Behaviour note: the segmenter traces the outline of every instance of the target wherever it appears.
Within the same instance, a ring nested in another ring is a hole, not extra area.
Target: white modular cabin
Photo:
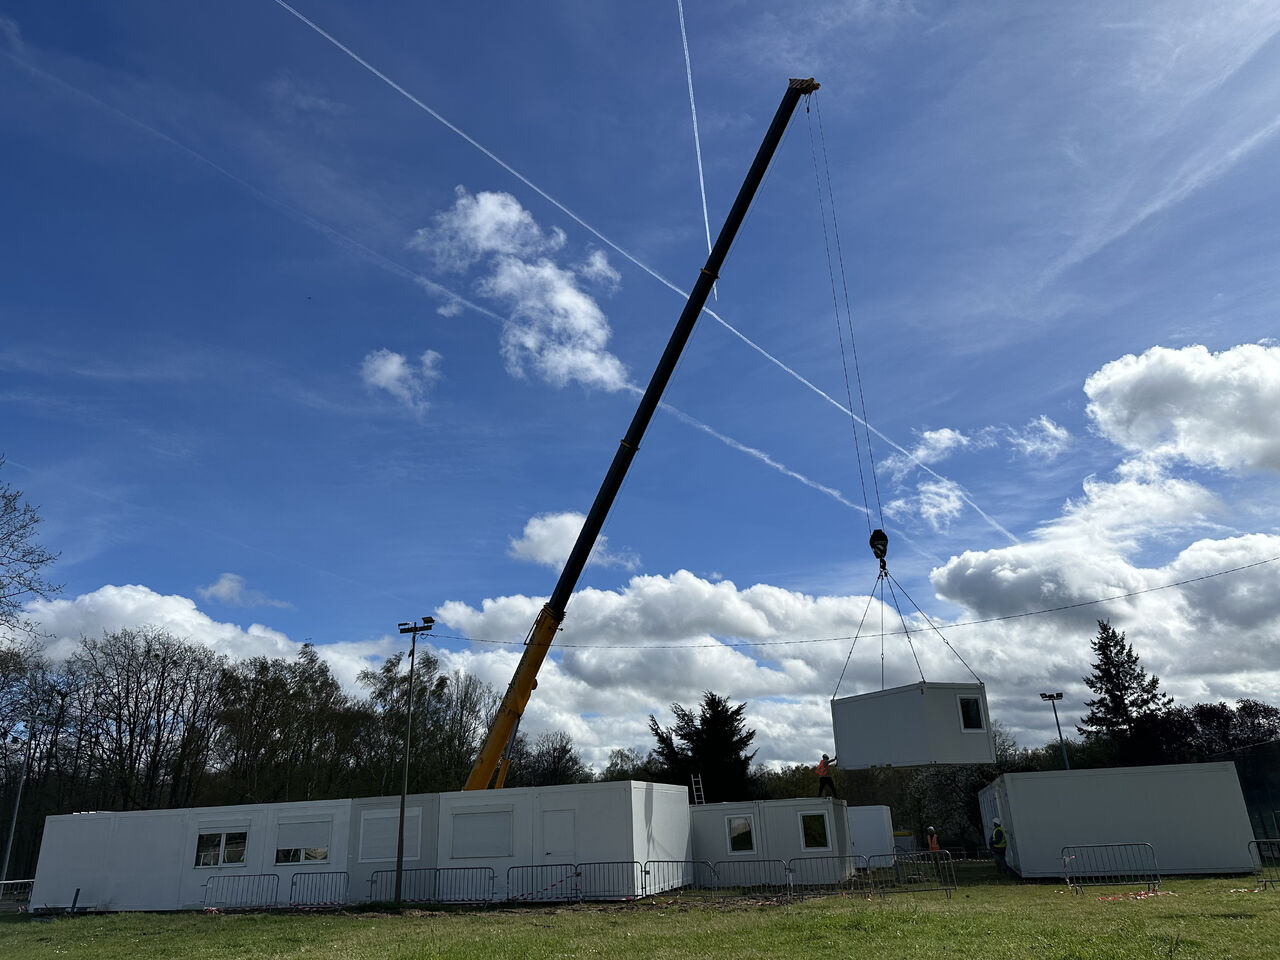
[[[47,817],[31,899],[32,908],[114,911],[341,904],[391,897],[399,824],[399,797],[385,797],[182,809],[73,814]],[[407,896],[433,880],[428,868],[489,867],[493,881],[476,886],[485,870],[458,871],[449,876],[454,889],[499,899],[542,890],[538,866],[606,863],[613,865],[583,872],[560,870],[561,880],[591,896],[605,887],[618,898],[641,895],[645,861],[688,861],[691,857],[688,794],[683,786],[621,782],[408,796],[406,804],[404,864]],[[520,868],[511,874],[520,890],[508,890],[509,867]]]
[[[92,911],[170,910],[199,908],[205,904],[207,884],[218,885],[223,877],[254,877],[253,886],[260,895],[270,891],[274,903],[288,903],[294,874],[346,871],[351,800],[322,801],[122,812],[93,812],[47,817],[30,902],[32,910],[71,907]]]
[[[889,806],[869,805],[867,806],[846,806],[846,815],[850,846],[849,851],[852,855],[868,857],[894,854],[894,834],[891,813]]]
[[[979,799],[988,836],[992,819],[999,816],[1010,839],[1006,855],[1009,865],[1024,877],[1063,877],[1062,847],[1068,846],[1131,843],[1152,844],[1160,874],[1215,874],[1249,873],[1253,868],[1248,845],[1253,836],[1234,764],[1227,762],[1003,774],[982,790]]]
[[[691,807],[692,857],[710,863],[716,871],[710,882],[719,886],[738,886],[747,883],[785,883],[785,863],[797,858],[847,857],[849,850],[848,827],[842,800],[825,797],[701,804]]]
[[[621,781],[547,787],[441,793],[437,866],[443,868],[489,867],[494,871],[495,899],[558,899],[557,886],[569,881],[565,866],[591,864],[574,879],[586,898],[598,895],[619,899],[639,896],[644,892],[643,871],[646,861],[683,862],[691,859],[688,790],[682,786],[632,781]]]
[[[833,729],[838,765],[849,770],[880,766],[993,763],[996,759],[984,684],[976,683],[923,682],[831,700]]]

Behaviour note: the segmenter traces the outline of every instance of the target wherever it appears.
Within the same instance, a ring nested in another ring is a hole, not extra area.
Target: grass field
[[[1256,891],[1252,878],[1168,879],[1160,896],[1132,899],[1122,888],[1096,888],[1077,896],[1054,884],[962,886],[949,901],[942,893],[900,895],[888,898],[834,897],[784,902],[712,901],[662,897],[631,903],[513,909],[500,907],[461,911],[347,912],[335,914],[129,914],[44,918],[10,918],[0,923],[0,959],[51,957],[92,960],[275,958],[398,960],[412,958],[663,958],[669,960],[710,957],[856,957],[860,960],[946,958],[1069,960],[1110,960],[1114,958],[1220,958],[1270,960],[1280,957],[1280,889]]]

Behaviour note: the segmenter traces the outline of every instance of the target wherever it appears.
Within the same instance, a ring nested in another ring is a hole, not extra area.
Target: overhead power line
[[[557,640],[556,647],[584,649],[688,649],[738,647],[783,646],[850,641],[862,638],[901,636],[908,634],[907,630],[880,631],[882,632],[818,638],[793,639],[716,641],[709,643],[655,644],[568,643]],[[1117,601],[1220,577],[1263,565],[1280,561],[1280,555],[1227,569],[1170,583],[1117,595],[1013,614],[957,622],[947,625],[949,629],[1022,619]],[[435,638],[477,643],[504,645],[522,645],[524,640],[500,640],[441,634],[434,634]]]

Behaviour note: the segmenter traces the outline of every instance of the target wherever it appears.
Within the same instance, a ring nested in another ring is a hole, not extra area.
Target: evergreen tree
[[[1159,691],[1159,677],[1145,673],[1131,644],[1127,643],[1123,632],[1117,633],[1106,620],[1098,620],[1098,636],[1090,643],[1096,659],[1092,666],[1092,673],[1083,680],[1097,696],[1084,702],[1089,711],[1076,729],[1090,739],[1109,741],[1121,756],[1133,754],[1131,739],[1136,727],[1152,717],[1164,714],[1172,705],[1172,698]]]
[[[671,706],[677,722],[672,729],[663,729],[653,716],[649,716],[649,725],[657,743],[654,753],[665,778],[670,782],[689,784],[691,775],[701,774],[706,801],[711,802],[751,799],[758,792],[749,767],[756,751],[746,752],[755,736],[755,731],[744,726],[745,702],[732,707],[727,699],[707,690],[697,714],[675,702]]]

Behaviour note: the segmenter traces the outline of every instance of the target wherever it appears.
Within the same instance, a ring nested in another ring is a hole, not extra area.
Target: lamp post
[[[414,669],[416,650],[416,637],[419,632],[431,631],[434,621],[433,617],[424,617],[419,621],[403,622],[398,624],[399,633],[411,635],[411,646],[409,664],[406,729],[404,743],[402,786],[400,801],[394,897],[395,904],[400,907],[402,899],[402,885],[405,817],[409,770],[414,684]]]
[[[1045,693],[1041,692],[1039,697],[1044,701],[1050,702],[1052,706],[1059,738],[1065,769],[1070,770],[1068,756],[1056,708],[1056,703],[1063,699],[1064,694],[1062,692],[1050,693]]]

